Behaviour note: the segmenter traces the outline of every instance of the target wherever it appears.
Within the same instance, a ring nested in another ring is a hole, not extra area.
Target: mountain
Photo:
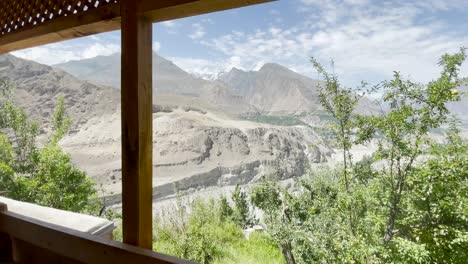
[[[170,61],[153,52],[153,78],[154,100],[157,101],[160,95],[179,95],[197,99],[216,106],[224,111],[237,114],[256,114],[260,113],[264,115],[290,115],[306,113],[312,113],[316,114],[323,111],[318,98],[320,81],[306,77],[278,64],[270,63],[265,64],[259,71],[244,71],[234,68],[230,71],[219,75],[217,80],[207,80],[196,77],[186,72]],[[53,66],[70,73],[78,78],[97,84],[120,89],[120,62],[120,52],[109,56],[99,56],[94,58],[76,61],[71,61]],[[369,112],[369,109],[375,110],[376,108],[372,102],[364,99],[358,107],[360,112]]]
[[[264,113],[296,114],[305,111],[321,111],[317,100],[318,82],[298,74],[276,64],[267,64],[258,71],[247,72],[236,69],[222,75],[218,81],[208,81],[193,77],[168,61],[155,55],[158,62],[155,73],[161,82],[156,88],[153,109],[153,173],[154,195],[156,199],[174,194],[176,190],[197,190],[230,186],[258,181],[264,176],[274,174],[281,180],[304,175],[310,164],[326,162],[334,159],[333,151],[313,128],[301,125],[281,126],[242,120],[237,117],[242,111],[249,112],[260,110]],[[15,99],[19,105],[23,106],[31,117],[47,128],[40,133],[47,132],[56,98],[61,95],[65,97],[67,110],[73,121],[73,130],[59,143],[71,156],[74,163],[101,185],[109,201],[119,202],[121,189],[121,174],[120,93],[118,89],[99,84],[99,79],[82,80],[80,76],[92,77],[119,76],[116,55],[67,64],[68,70],[74,72],[74,76],[60,69],[17,58],[10,55],[1,55],[0,60],[0,78],[10,80],[16,87]],[[463,116],[467,100],[449,105],[453,111]],[[314,118],[310,118],[310,123],[319,122]],[[373,109],[360,106],[361,110]],[[116,81],[109,77],[107,81]]]
[[[153,58],[153,83],[155,99],[160,95],[174,94],[197,98],[218,106],[230,112],[255,112],[259,109],[264,112],[293,114],[299,112],[314,111],[320,108],[317,93],[318,81],[305,77],[277,64],[266,64],[257,72],[253,71],[247,72],[234,68],[229,72],[221,75],[218,81],[209,81],[195,77],[180,68],[170,61],[154,53]],[[120,78],[115,78],[120,75],[120,52],[109,56],[99,56],[94,58],[76,61],[71,61],[62,64],[54,65],[54,67],[70,73],[80,79],[101,85],[120,88]]]
[[[59,69],[33,62],[17,58],[11,55],[0,55],[0,79],[12,81],[16,89],[15,94],[15,99],[19,104],[25,108],[32,118],[38,121],[47,128],[49,124],[51,115],[57,98],[61,95],[65,96],[66,106],[72,118],[74,124],[73,129],[84,123],[97,114],[113,113],[120,108],[120,94],[114,89],[100,86],[77,78]]]
[[[238,119],[232,111],[225,111],[226,105],[233,106],[231,88],[217,82],[199,81],[208,92],[199,96],[172,93],[166,94],[159,93],[153,105],[153,178],[154,198],[159,198],[174,194],[175,191],[208,189],[254,182],[266,175],[275,174],[279,180],[300,176],[305,174],[310,163],[321,163],[329,160],[333,152],[313,129],[306,126],[278,126],[259,123]],[[15,101],[27,110],[28,115],[40,122],[41,126],[46,126],[46,130],[41,131],[41,135],[45,134],[50,123],[56,98],[61,95],[65,97],[67,112],[72,116],[73,130],[59,142],[66,152],[70,153],[73,163],[93,178],[102,188],[109,201],[118,203],[121,191],[121,166],[120,93],[117,89],[83,80],[60,69],[17,58],[11,55],[0,55],[0,78],[10,80],[16,87]],[[182,78],[188,78],[184,72],[177,71],[168,63],[173,75],[166,78],[170,84],[178,79],[172,77],[178,74]],[[80,68],[83,73],[91,73],[84,68]],[[242,96],[236,96],[240,100],[244,100]],[[208,93],[211,102],[207,102]],[[242,108],[242,101],[237,107]],[[187,88],[181,84],[182,90]],[[106,61],[113,58],[105,57]]]
[[[222,109],[231,112],[256,111],[255,107],[245,103],[244,99],[232,93],[230,88],[220,82],[214,82],[195,77],[180,68],[170,61],[153,52],[153,87],[154,101],[158,101],[158,96],[163,95],[178,95],[196,98],[217,106]],[[80,79],[86,80],[101,85],[109,86],[120,89],[120,80],[121,70],[120,66],[121,54],[117,53],[109,56],[99,56],[94,58],[76,61],[70,61],[66,63],[54,65],[54,67],[70,73]]]
[[[259,110],[270,113],[281,113],[292,114],[304,112],[312,112],[321,109],[318,94],[318,88],[319,82],[306,77],[277,64],[269,63],[263,66],[259,71],[251,71],[247,72],[237,69],[232,69],[231,71],[220,76],[219,80],[230,86],[237,93],[245,98],[249,104],[256,106]]]
[[[219,80],[232,88],[234,93],[239,95],[245,98],[247,103],[255,106],[258,110],[273,115],[291,115],[306,113],[314,115],[322,113],[323,109],[319,100],[319,93],[320,85],[324,84],[320,81],[306,77],[278,64],[271,63],[267,63],[258,71],[244,71],[234,68],[228,72],[220,75]],[[357,107],[357,113],[377,113],[378,109],[374,102],[362,97]]]

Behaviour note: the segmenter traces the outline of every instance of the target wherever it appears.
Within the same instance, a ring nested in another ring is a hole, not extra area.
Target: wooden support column
[[[121,24],[122,38],[121,83],[122,161],[123,242],[129,244],[148,249],[152,249],[152,25],[151,21],[136,13],[141,0],[121,0]]]

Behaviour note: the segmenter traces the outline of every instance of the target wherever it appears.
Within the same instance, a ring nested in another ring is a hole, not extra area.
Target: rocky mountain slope
[[[290,114],[315,111],[321,108],[318,99],[318,81],[308,78],[277,64],[266,64],[258,71],[247,72],[234,68],[230,72],[220,75],[219,81],[209,81],[197,78],[184,71],[171,62],[153,53],[153,82],[156,96],[163,94],[175,94],[201,98],[206,101],[218,105],[222,105],[225,110],[232,112],[250,113],[259,110],[268,113],[277,113]],[[72,61],[54,66],[70,73],[81,79],[87,80],[99,84],[120,88],[120,79],[115,77],[120,75],[120,53],[107,56],[100,56],[86,60]]]
[[[170,61],[156,54],[153,54],[153,83],[155,99],[160,95],[174,94],[198,98],[210,103],[225,111],[238,114],[285,115],[294,115],[308,113],[315,115],[323,113],[318,97],[320,82],[297,73],[279,64],[267,63],[258,71],[244,71],[234,68],[229,72],[219,75],[218,80],[210,81],[195,77],[180,68]],[[99,84],[120,88],[120,79],[114,77],[120,75],[120,53],[107,56],[100,56],[85,60],[73,61],[53,66],[64,70],[82,79]],[[377,112],[378,110],[375,104],[364,98],[358,106],[358,111],[362,113]]]
[[[259,109],[265,112],[272,113],[285,113],[290,114],[314,111],[321,109],[318,94],[318,88],[319,82],[306,77],[292,71],[280,65],[270,63],[265,65],[258,71],[253,71],[247,72],[234,68],[229,72],[220,76],[220,80],[228,85],[237,93],[245,98],[249,104],[254,105]]]
[[[115,89],[96,85],[79,79],[59,69],[17,58],[11,55],[0,55],[0,78],[4,80],[9,80],[15,85],[15,99],[17,103],[25,108],[32,118],[38,121],[47,128],[53,111],[56,99],[60,95],[64,95],[66,102],[66,106],[72,118],[74,124],[73,129],[77,129],[91,118],[97,115],[114,112],[120,108],[120,98],[119,94]]]
[[[245,98],[246,102],[254,106],[259,110],[265,113],[275,115],[292,115],[305,113],[309,113],[313,115],[321,114],[323,111],[318,97],[320,86],[324,84],[320,81],[312,79],[297,73],[283,66],[272,63],[267,63],[258,71],[244,71],[234,68],[230,71],[219,76],[219,80],[225,83],[233,89],[234,93]],[[377,106],[371,101],[363,97],[356,109],[360,113],[374,113],[378,112]]]
[[[256,108],[246,102],[239,96],[232,93],[229,87],[220,82],[213,82],[195,77],[184,71],[170,61],[154,53],[153,54],[153,88],[154,100],[156,103],[159,95],[178,95],[187,96],[193,98],[199,98],[204,101],[215,105],[219,108],[234,113],[246,111],[256,112]],[[80,79],[86,80],[101,85],[109,86],[120,89],[120,77],[121,72],[120,63],[121,57],[119,53],[108,56],[99,56],[94,58],[76,61],[72,61],[62,64],[54,65],[54,67],[68,72]]]
[[[155,196],[160,197],[172,194],[177,190],[199,189],[204,187],[234,185],[238,183],[248,183],[258,180],[264,175],[275,174],[280,180],[303,175],[310,162],[316,163],[325,162],[333,151],[321,144],[321,140],[312,130],[305,127],[280,127],[233,119],[225,115],[197,108],[187,108],[164,106],[153,113],[153,153],[154,157],[153,172],[155,191]],[[94,118],[81,128],[78,133],[63,140],[62,145],[74,157],[74,161],[104,186],[107,192],[119,193],[121,176],[120,157],[120,112]]]
[[[332,152],[310,128],[303,126],[276,126],[236,119],[236,114],[226,110],[222,103],[227,97],[224,89],[212,89],[214,99],[217,95],[221,100],[207,99],[203,96],[196,96],[174,93],[170,94],[172,81],[165,84],[167,93],[158,93],[153,104],[154,147],[154,185],[156,198],[172,194],[177,190],[195,189],[213,186],[224,186],[255,181],[265,175],[274,174],[281,180],[305,174],[310,162],[316,163],[325,162]],[[120,94],[119,90],[81,80],[59,69],[16,58],[10,55],[2,55],[0,59],[0,78],[9,78],[17,87],[15,100],[24,107],[31,116],[47,127],[56,98],[60,95],[65,96],[67,109],[73,120],[73,131],[59,143],[71,154],[74,163],[101,184],[105,195],[115,194],[118,200],[121,185],[120,108]]]

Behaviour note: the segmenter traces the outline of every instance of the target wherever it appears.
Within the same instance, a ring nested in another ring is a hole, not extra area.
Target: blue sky
[[[278,63],[313,78],[317,77],[309,62],[310,55],[327,65],[332,58],[335,62],[335,71],[345,84],[353,86],[363,80],[374,82],[389,78],[394,70],[399,70],[405,75],[422,82],[430,81],[438,73],[437,60],[443,53],[457,51],[460,46],[468,47],[468,1],[460,0],[417,0],[413,1],[395,0],[382,1],[360,0],[281,0],[276,2],[177,20],[154,24],[153,49],[188,72],[206,78],[211,78],[220,72],[227,71],[234,67],[246,70],[258,70],[264,63],[272,62]],[[15,52],[14,55],[51,65],[72,60],[76,60],[120,52],[120,32],[112,32]],[[462,75],[468,76],[467,62],[462,69]]]

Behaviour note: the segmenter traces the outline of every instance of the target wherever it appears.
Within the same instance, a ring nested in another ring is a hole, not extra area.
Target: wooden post
[[[152,25],[151,21],[137,14],[137,10],[140,0],[121,0],[121,29],[122,33],[121,88],[122,155],[122,191],[123,239],[125,243],[148,249],[152,249]]]

